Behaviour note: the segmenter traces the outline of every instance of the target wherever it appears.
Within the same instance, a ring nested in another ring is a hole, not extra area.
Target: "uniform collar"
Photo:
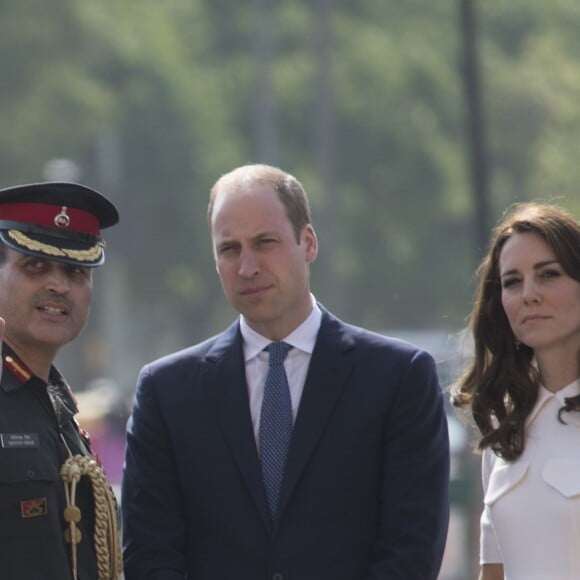
[[[38,384],[46,387],[46,382],[32,372],[26,364],[15,352],[8,344],[2,342],[2,361],[3,367],[2,378],[0,388],[7,392],[14,391],[28,384]],[[58,387],[59,393],[66,402],[68,406],[76,411],[76,402],[68,385],[58,370],[53,366],[51,366],[49,377],[49,382]]]

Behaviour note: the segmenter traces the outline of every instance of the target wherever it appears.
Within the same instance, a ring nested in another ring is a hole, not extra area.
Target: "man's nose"
[[[46,284],[47,289],[52,292],[60,294],[67,293],[70,288],[70,281],[68,276],[64,269],[59,267],[52,268],[47,277]]]
[[[241,250],[239,258],[239,266],[238,273],[240,277],[246,278],[250,278],[254,276],[258,273],[260,269],[259,265],[259,261],[257,257],[253,251],[249,250]]]

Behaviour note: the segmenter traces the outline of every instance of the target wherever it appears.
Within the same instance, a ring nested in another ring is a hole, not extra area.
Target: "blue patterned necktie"
[[[276,515],[279,492],[284,473],[286,458],[292,434],[293,424],[291,401],[288,381],[283,363],[289,351],[292,347],[288,344],[283,342],[272,342],[267,348],[270,354],[268,370],[265,383],[260,422],[259,440],[263,479],[272,518]]]

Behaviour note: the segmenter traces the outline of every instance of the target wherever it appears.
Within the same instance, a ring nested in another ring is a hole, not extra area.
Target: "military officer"
[[[1,577],[7,580],[109,580],[119,578],[121,571],[118,543],[115,498],[102,471],[92,456],[88,438],[74,419],[77,408],[71,389],[52,363],[60,348],[77,337],[86,322],[91,302],[93,269],[104,262],[104,245],[100,230],[118,222],[118,211],[110,201],[93,189],[74,183],[47,182],[0,189],[0,315],[3,319],[2,376],[0,383],[0,561]]]

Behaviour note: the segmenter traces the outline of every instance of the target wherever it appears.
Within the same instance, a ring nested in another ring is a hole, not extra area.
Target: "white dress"
[[[562,414],[565,425],[558,421],[557,414],[566,398],[580,394],[580,378],[554,394],[540,386],[538,400],[526,424],[526,444],[524,452],[515,462],[508,462],[498,457],[487,448],[482,456],[482,473],[484,492],[484,509],[481,519],[481,563],[503,563],[505,580],[580,580],[580,412],[567,412]]]

